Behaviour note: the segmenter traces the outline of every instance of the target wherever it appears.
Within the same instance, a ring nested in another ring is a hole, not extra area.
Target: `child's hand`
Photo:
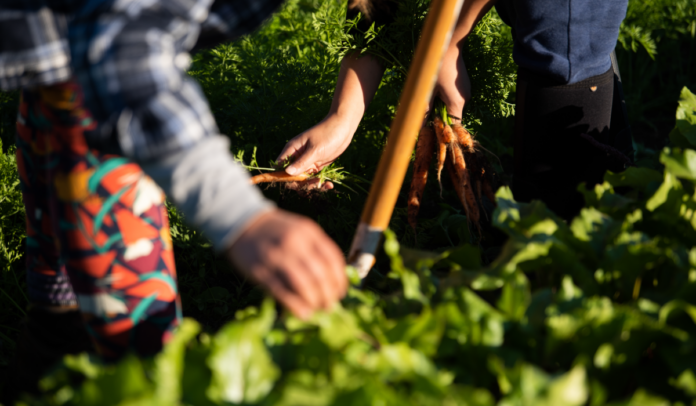
[[[227,256],[241,272],[270,292],[276,299],[298,317],[307,318],[316,310],[329,308],[345,295],[348,285],[343,254],[335,243],[323,231],[318,225],[309,219],[280,210],[275,210],[263,214],[253,221],[227,252]]]

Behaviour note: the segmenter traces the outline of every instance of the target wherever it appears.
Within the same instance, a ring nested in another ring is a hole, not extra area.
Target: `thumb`
[[[292,164],[288,166],[285,170],[288,175],[295,175],[307,172],[308,169],[314,165],[315,150],[312,148],[304,151]]]

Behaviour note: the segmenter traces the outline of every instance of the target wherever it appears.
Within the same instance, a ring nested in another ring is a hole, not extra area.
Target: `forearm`
[[[462,55],[463,46],[467,36],[471,33],[476,25],[490,9],[496,0],[472,0],[464,3],[450,42],[443,57],[442,68],[438,80],[438,89],[455,89],[459,96],[453,97],[447,92],[441,92],[440,96],[447,105],[448,110],[452,115],[459,116],[463,111],[466,101],[471,98],[471,84]]]
[[[354,54],[349,54],[342,61],[331,107],[327,117],[335,117],[347,123],[350,128],[351,134],[355,132],[366,110],[373,98],[380,84],[384,69],[375,57],[368,55],[359,56]]]
[[[456,46],[461,47],[467,36],[472,32],[476,25],[495,4],[497,0],[466,0],[463,5],[455,28],[449,46],[454,47]]]

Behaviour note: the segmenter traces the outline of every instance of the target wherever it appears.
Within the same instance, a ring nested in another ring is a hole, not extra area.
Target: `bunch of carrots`
[[[436,155],[437,177],[440,188],[440,197],[442,195],[441,171],[446,166],[458,197],[462,204],[469,222],[480,231],[481,198],[484,196],[495,204],[490,167],[482,152],[482,147],[462,125],[458,124],[451,125],[445,109],[441,109],[441,117],[436,116],[433,121],[420,130],[416,148],[413,176],[408,199],[408,221],[415,233],[417,222],[417,217],[426,184],[433,153]]]

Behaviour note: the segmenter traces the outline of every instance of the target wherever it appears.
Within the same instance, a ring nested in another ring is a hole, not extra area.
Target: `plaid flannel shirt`
[[[185,74],[190,61],[189,52],[200,38],[209,45],[216,41],[235,38],[256,28],[280,5],[280,0],[1,0],[0,5],[0,88],[4,90],[49,85],[75,78],[82,86],[88,106],[99,123],[99,128],[87,135],[89,143],[105,152],[117,152],[140,162],[152,161],[190,148],[201,140],[218,132],[206,100],[196,82]]]

